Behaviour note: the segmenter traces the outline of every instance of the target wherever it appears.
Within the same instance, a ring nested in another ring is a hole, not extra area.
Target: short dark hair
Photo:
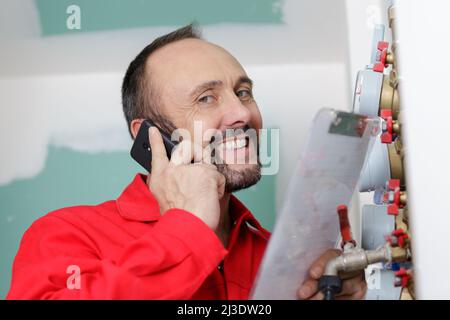
[[[122,85],[122,105],[124,114],[130,134],[133,138],[131,131],[131,124],[132,120],[141,118],[150,119],[162,129],[170,133],[176,129],[171,121],[165,117],[157,107],[157,96],[150,87],[150,83],[146,76],[146,62],[150,55],[158,49],[174,42],[189,38],[202,39],[199,31],[193,22],[168,34],[161,36],[145,47],[135,58],[130,64],[125,74]]]

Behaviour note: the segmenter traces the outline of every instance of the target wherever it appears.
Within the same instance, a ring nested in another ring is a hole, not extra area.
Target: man
[[[262,119],[252,93],[252,82],[238,61],[222,48],[202,40],[195,29],[189,25],[157,39],[143,50],[131,63],[124,78],[122,91],[124,111],[131,135],[135,138],[143,120],[152,119],[162,130],[171,133],[179,127],[194,136],[195,124],[201,124],[202,142],[183,139],[168,160],[159,130],[152,129],[149,133],[152,156],[152,172],[148,176],[138,175],[117,200],[94,206],[79,206],[57,210],[37,220],[24,235],[14,263],[11,289],[7,298],[12,299],[247,299],[267,243],[269,234],[231,192],[256,184],[261,177],[259,161],[215,163],[211,161],[211,152],[205,152],[215,133],[235,129],[244,130],[262,128]],[[221,159],[249,159],[255,143],[243,142],[240,133],[218,139],[216,151]],[[299,287],[299,299],[321,299],[321,293],[317,293],[317,282],[328,260],[338,255],[339,251],[330,249],[311,266],[310,278]],[[341,298],[362,298],[365,292],[365,282],[360,275],[344,281]]]

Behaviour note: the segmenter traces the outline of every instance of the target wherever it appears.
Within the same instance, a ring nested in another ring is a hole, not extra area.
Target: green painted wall
[[[2,257],[0,261],[0,297],[5,297],[10,285],[12,262],[18,248],[20,240],[24,232],[34,220],[52,210],[67,206],[83,204],[96,204],[118,197],[125,186],[132,180],[136,173],[142,171],[140,167],[134,163],[127,152],[118,152],[91,154],[75,152],[64,148],[49,147],[49,152],[44,170],[34,178],[15,181],[5,186],[0,186],[0,251]],[[236,194],[244,202],[263,225],[271,230],[274,222],[275,210],[275,176],[265,176],[257,185]]]
[[[36,6],[38,10],[42,29],[42,36],[68,33],[118,29],[152,26],[180,26],[195,21],[202,25],[226,22],[241,23],[253,23],[276,24],[282,23],[282,0],[57,0],[35,0]],[[65,12],[70,5],[76,5],[80,8],[81,26],[79,30],[71,30],[66,27],[66,20],[71,15]]]

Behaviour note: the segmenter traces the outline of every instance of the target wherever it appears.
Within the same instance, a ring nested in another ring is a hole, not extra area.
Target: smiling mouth
[[[224,141],[219,144],[220,147],[224,146],[225,150],[237,150],[248,147],[249,142],[249,138],[245,136],[241,137],[236,137]]]
[[[250,138],[246,132],[251,129],[247,124],[242,128],[236,129],[234,130],[238,130],[231,133],[227,132],[223,132],[219,139],[215,139],[218,137],[214,135],[211,139],[211,144],[217,148],[223,148],[226,150],[237,150],[245,148],[249,146],[249,142]]]

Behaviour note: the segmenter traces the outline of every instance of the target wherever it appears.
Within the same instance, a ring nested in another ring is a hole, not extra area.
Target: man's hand
[[[324,271],[328,261],[340,255],[342,251],[335,249],[328,250],[313,263],[309,271],[309,278],[303,283],[298,291],[298,296],[300,299],[321,300],[324,298],[323,294],[318,291],[318,282]],[[356,300],[364,298],[367,288],[364,276],[364,271],[353,273],[347,277],[342,278],[342,292],[335,296],[337,300],[342,299]]]
[[[219,200],[224,196],[225,178],[210,161],[209,157],[201,158],[205,155],[209,155],[200,146],[196,146],[187,140],[183,141],[177,146],[172,155],[170,161],[167,157],[166,152],[161,135],[156,128],[152,127],[149,131],[149,137],[152,153],[152,172],[147,181],[148,185],[159,204],[161,213],[173,208],[177,208],[185,210],[193,214],[206,223],[209,227],[215,231],[218,226],[220,215],[220,207]],[[192,158],[199,163],[191,164]]]

